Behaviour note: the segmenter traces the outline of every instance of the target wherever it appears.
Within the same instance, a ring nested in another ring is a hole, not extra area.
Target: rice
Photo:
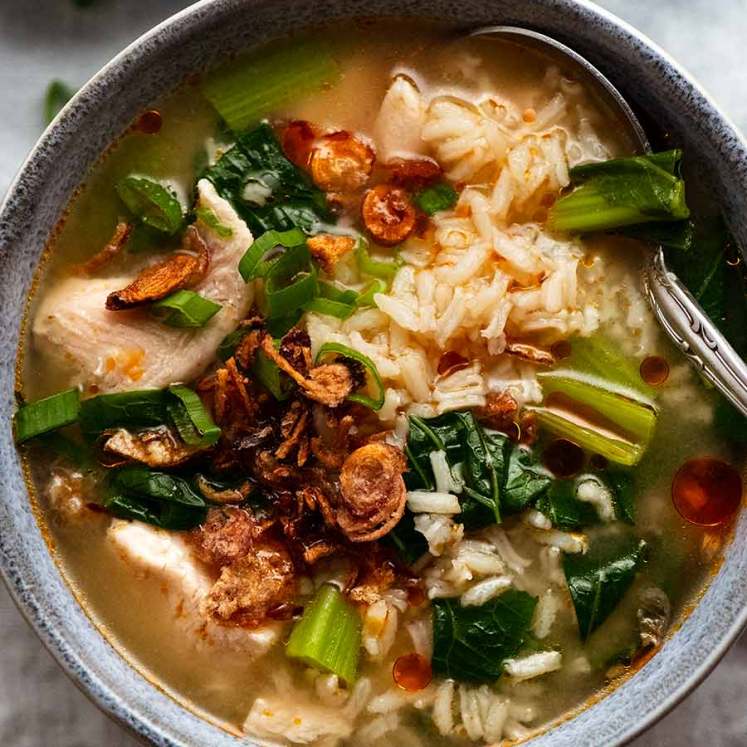
[[[446,493],[423,491],[409,491],[407,494],[407,505],[410,511],[417,513],[458,514],[461,510],[458,499],[454,494]]]
[[[616,515],[613,496],[611,491],[599,479],[589,476],[581,481],[578,485],[576,491],[576,498],[583,502],[587,502],[593,505],[601,521],[605,523],[609,523],[615,519]]]
[[[504,662],[505,670],[516,682],[534,678],[560,669],[562,662],[562,657],[559,651],[543,651],[519,658],[509,659]]]

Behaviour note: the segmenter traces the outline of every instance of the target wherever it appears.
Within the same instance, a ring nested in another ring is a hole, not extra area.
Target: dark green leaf
[[[154,230],[170,235],[175,233],[183,226],[183,217],[182,208],[175,194],[170,188],[151,178],[142,176],[130,175],[120,180],[116,186],[117,193],[134,217],[138,219],[145,225]]]
[[[101,395],[81,401],[80,424],[84,433],[95,434],[114,427],[145,427],[161,425],[169,421],[165,406],[169,398],[163,389],[145,389],[134,391]]]
[[[414,523],[414,516],[407,508],[400,522],[384,537],[383,541],[393,546],[404,563],[411,566],[428,551],[428,544],[423,534],[416,530]]]
[[[592,503],[577,500],[576,495],[578,480],[555,480],[537,502],[537,509],[547,516],[553,526],[563,531],[572,531],[599,523],[599,517]]]
[[[593,631],[607,619],[633,582],[637,569],[643,561],[646,542],[633,537],[622,537],[616,543],[602,538],[593,543],[586,554],[568,555],[564,557],[564,571],[576,612],[581,638],[585,641]]]
[[[514,445],[510,452],[504,485],[501,494],[501,509],[507,513],[515,513],[523,510],[532,504],[545,493],[554,479],[541,464],[532,450],[520,445]]]
[[[195,507],[204,507],[205,502],[198,494],[194,492],[187,481],[177,476],[163,472],[153,471],[145,467],[137,466],[130,466],[113,471],[110,478],[112,487],[115,491],[120,493],[182,504]]]
[[[165,529],[176,531],[187,530],[199,525],[205,520],[206,509],[188,507],[182,504],[151,500],[149,499],[115,494],[106,499],[105,506],[112,514],[120,518],[141,521]]]
[[[470,682],[493,682],[502,674],[505,660],[516,655],[526,640],[537,600],[524,592],[510,589],[497,598],[479,607],[461,607],[456,599],[438,599],[433,602],[433,654],[432,663],[434,674]]]
[[[631,238],[649,242],[655,245],[661,245],[667,248],[686,253],[692,252],[695,240],[695,233],[693,221],[688,220],[673,222],[648,223],[627,227],[621,230],[622,234]]]
[[[55,79],[50,82],[46,90],[44,101],[44,114],[45,124],[50,124],[59,112],[72,97],[76,91],[61,80]]]
[[[636,491],[633,473],[620,470],[611,470],[604,474],[608,486],[613,493],[617,518],[630,524],[635,524],[635,505]]]

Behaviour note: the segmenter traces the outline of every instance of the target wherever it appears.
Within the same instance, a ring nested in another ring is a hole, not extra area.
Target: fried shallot
[[[403,241],[414,231],[417,221],[417,212],[411,201],[407,192],[402,188],[389,184],[379,184],[366,192],[362,205],[362,216],[365,227],[375,241],[386,246],[394,245]]]
[[[218,568],[231,563],[244,556],[251,550],[254,540],[262,535],[267,528],[267,522],[258,521],[249,511],[236,507],[226,507],[222,508],[211,508],[204,523],[190,532],[189,536],[195,555],[203,562]]]
[[[351,252],[355,246],[355,239],[351,236],[320,233],[307,239],[307,245],[313,257],[327,274],[332,275],[338,261]]]
[[[109,434],[103,444],[102,448],[105,453],[129,461],[136,461],[153,468],[175,467],[185,462],[201,449],[182,443],[168,427],[162,426],[133,433],[123,428],[119,428]]]
[[[340,486],[341,500],[336,517],[339,526],[348,539],[354,542],[372,541],[385,535],[395,526],[403,515],[406,501],[406,489],[402,474],[406,469],[406,459],[399,449],[384,443],[369,443],[353,452],[345,461],[340,474]]]
[[[508,341],[505,348],[505,352],[511,355],[536,364],[546,366],[552,366],[556,361],[554,355],[548,351],[530,344]]]
[[[310,161],[312,179],[319,188],[327,192],[354,192],[362,188],[368,180],[373,170],[375,155],[373,148],[347,131],[338,131],[319,138],[314,145]]]
[[[398,186],[413,187],[422,187],[438,180],[443,175],[443,170],[435,160],[428,158],[395,158],[386,162],[383,167],[390,172],[390,181]]]
[[[78,267],[83,274],[92,274],[107,264],[122,251],[128,241],[133,228],[132,224],[120,220],[116,227],[114,233],[107,244],[91,258]]]
[[[209,252],[207,246],[193,225],[186,229],[182,245],[182,251],[173,254],[163,261],[145,268],[130,284],[123,289],[110,293],[105,305],[108,310],[116,311],[134,308],[162,299],[174,292],[197,284],[206,276],[209,263]]]

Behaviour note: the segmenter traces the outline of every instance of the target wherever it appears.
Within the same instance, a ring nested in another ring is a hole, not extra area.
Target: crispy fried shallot
[[[505,348],[505,352],[509,354],[522,359],[539,365],[548,366],[553,365],[556,361],[552,353],[548,351],[530,344],[508,341]]]
[[[372,443],[359,448],[346,459],[340,474],[340,486],[341,500],[336,517],[339,527],[351,542],[363,542],[375,540],[385,535],[393,528],[403,515],[406,499],[406,490],[402,474],[406,469],[406,459],[399,449],[384,443]]]
[[[79,266],[79,270],[84,274],[92,274],[107,264],[117,256],[125,246],[129,238],[133,228],[132,224],[120,220],[116,227],[114,233],[107,244],[91,258]]]
[[[297,463],[299,467],[304,464],[308,455],[308,431],[310,416],[307,405],[296,399],[281,419],[281,434],[284,439],[275,452],[275,456],[279,459],[286,459],[293,451],[297,449]],[[303,447],[304,441],[307,445],[305,449]]]
[[[311,356],[311,342],[308,333],[300,327],[293,327],[282,338],[279,348],[279,354],[285,358],[295,370],[306,377],[313,364]]]
[[[198,474],[195,481],[199,490],[210,502],[220,504],[237,504],[243,502],[251,492],[251,486],[249,482],[244,482],[240,486],[233,488],[216,489],[203,475]]]
[[[417,212],[411,201],[407,192],[402,188],[389,184],[379,184],[366,192],[362,205],[362,217],[366,229],[377,242],[384,245],[393,245],[404,241],[415,229],[417,221]]]
[[[310,163],[312,179],[319,188],[327,192],[354,192],[362,188],[368,180],[373,170],[375,155],[373,148],[347,131],[340,131],[325,135],[317,140],[313,147]]]
[[[352,391],[355,384],[354,377],[349,367],[342,363],[322,364],[311,369],[307,378],[298,372],[275,348],[271,337],[267,335],[262,342],[262,350],[269,359],[276,363],[279,368],[297,383],[306,397],[329,407],[339,406]]]
[[[250,628],[258,626],[267,618],[270,611],[291,601],[295,593],[296,585],[293,562],[286,548],[280,542],[269,540],[254,541],[251,551],[223,568],[219,578],[213,586],[206,600],[206,609],[218,622]]]
[[[314,129],[310,123],[304,120],[293,120],[283,129],[282,138],[282,147],[284,152],[288,159],[298,166],[305,169],[308,167],[314,145],[317,135]]]
[[[508,391],[502,392],[488,392],[486,396],[486,404],[477,410],[476,414],[479,420],[493,429],[505,432],[515,432],[519,407],[516,401]]]
[[[351,236],[328,234],[318,234],[307,239],[307,245],[312,255],[326,273],[330,275],[334,273],[336,263],[355,248],[355,239]]]
[[[168,427],[162,426],[133,433],[123,428],[117,429],[109,434],[103,444],[102,449],[106,454],[120,457],[126,461],[136,461],[153,468],[174,467],[184,463],[201,449],[189,446],[180,441]]]
[[[175,253],[163,261],[145,268],[126,288],[109,294],[106,301],[106,308],[113,311],[129,309],[159,300],[174,292],[197,284],[204,278],[208,268],[209,260],[208,248],[193,225],[185,231],[181,252]]]
[[[409,159],[405,158],[395,158],[388,161],[383,167],[389,171],[391,182],[399,186],[412,187],[422,187],[439,179],[444,171],[435,160],[428,158]]]
[[[232,507],[211,508],[204,523],[190,532],[188,536],[195,554],[201,561],[218,568],[231,563],[250,552],[253,542],[267,530],[268,521],[260,521],[247,510],[231,506]]]

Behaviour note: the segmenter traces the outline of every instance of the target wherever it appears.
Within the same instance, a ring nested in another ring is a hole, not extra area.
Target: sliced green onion
[[[312,265],[309,251],[305,244],[291,247],[274,263],[267,273],[265,280],[265,300],[268,319],[288,316],[301,309],[318,294],[317,270]]]
[[[373,306],[375,305],[374,296],[379,293],[384,293],[387,291],[388,287],[387,283],[381,279],[375,277],[360,293],[357,300],[357,306],[360,308]]]
[[[319,283],[319,297],[345,304],[353,306],[357,304],[358,300],[358,293],[351,289],[341,288],[332,283],[321,281]]]
[[[84,400],[80,404],[80,424],[84,433],[95,434],[114,427],[145,427],[163,425],[167,420],[167,411],[168,393],[162,389],[146,389],[119,393],[105,394]]]
[[[286,102],[299,100],[301,96],[338,81],[340,76],[339,68],[326,46],[316,41],[301,43],[293,42],[257,56],[232,61],[208,75],[201,87],[203,93],[232,130],[238,131],[257,123],[270,112],[274,112]]]
[[[239,271],[246,283],[258,277],[265,277],[269,270],[277,260],[266,259],[266,255],[279,246],[289,249],[304,244],[306,239],[305,234],[298,227],[287,231],[281,231],[271,230],[264,233],[257,239],[253,243],[243,256],[239,263]]]
[[[645,447],[653,435],[657,419],[657,412],[650,401],[635,398],[629,393],[622,390],[618,391],[607,387],[603,381],[595,381],[573,371],[550,371],[537,374],[546,398],[554,392],[558,392],[581,404],[586,405],[636,439]]]
[[[427,187],[419,192],[413,197],[416,204],[422,211],[428,215],[432,215],[437,212],[450,209],[456,204],[458,196],[456,191],[448,183],[442,182]]]
[[[186,328],[201,328],[223,307],[191,290],[180,290],[151,305],[151,310],[163,323],[173,327]]]
[[[221,223],[215,212],[210,207],[201,206],[196,209],[195,214],[198,220],[205,224],[209,228],[217,235],[222,238],[230,238],[233,234],[232,228]]]
[[[260,350],[257,354],[252,366],[252,371],[257,381],[267,389],[277,401],[284,401],[289,397],[294,385],[291,379],[280,370],[275,362],[271,360]],[[275,348],[279,347],[279,340],[274,340]]]
[[[352,315],[356,310],[356,306],[335,301],[319,297],[315,297],[304,306],[304,310],[341,319],[346,319]]]
[[[355,255],[358,266],[361,273],[386,280],[392,280],[401,266],[401,261],[397,259],[393,262],[375,260],[371,258],[368,252],[368,243],[363,237],[359,237],[355,251]]]
[[[175,233],[182,227],[183,221],[182,207],[173,191],[159,182],[148,177],[130,175],[120,180],[116,185],[116,191],[131,213],[145,225],[157,231],[170,235]]]
[[[234,355],[236,350],[243,339],[251,330],[248,328],[240,327],[224,337],[217,350],[217,357],[221,360],[225,362]]]
[[[640,444],[630,442],[619,436],[608,432],[602,432],[586,423],[574,420],[568,413],[555,411],[544,407],[527,407],[527,410],[535,414],[540,424],[557,435],[569,439],[581,447],[598,454],[613,462],[629,466],[633,466],[639,462],[644,452],[644,447]]]
[[[174,424],[185,443],[195,446],[210,446],[217,442],[221,434],[221,429],[217,426],[197,393],[184,385],[171,385],[168,389],[169,393],[175,397],[175,402],[169,403],[168,408]]]
[[[73,96],[76,91],[64,82],[56,78],[50,82],[46,90],[44,100],[44,115],[46,124],[50,124],[56,116]]]
[[[74,423],[78,420],[80,411],[80,392],[76,389],[70,389],[21,406],[14,415],[14,433],[16,442],[21,443],[35,437]]]
[[[281,338],[299,322],[303,314],[303,309],[299,309],[294,312],[284,316],[266,319],[266,331],[274,338]]]
[[[347,602],[340,591],[329,583],[321,587],[312,601],[305,609],[302,617],[293,627],[286,650],[287,656],[300,660],[313,667],[336,674],[342,680],[349,685],[356,681],[361,642],[361,621],[357,610]]]
[[[347,399],[364,405],[376,411],[380,409],[384,403],[385,389],[378,371],[372,360],[360,352],[340,343],[330,342],[322,344],[315,359],[318,364],[325,355],[336,354],[356,361],[363,365],[373,381],[376,393],[373,398],[357,392],[348,395]]]

